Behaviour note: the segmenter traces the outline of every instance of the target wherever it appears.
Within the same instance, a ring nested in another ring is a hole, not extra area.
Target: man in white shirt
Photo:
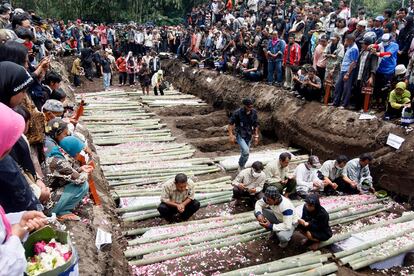
[[[299,218],[293,205],[289,199],[282,196],[278,191],[276,187],[271,186],[266,189],[263,198],[257,201],[255,207],[255,216],[260,225],[266,229],[274,232],[279,240],[279,246],[282,248],[286,248],[290,240],[297,225]]]
[[[323,181],[318,178],[317,172],[321,165],[317,156],[311,155],[307,162],[302,164],[298,165],[294,173],[296,182],[296,192],[298,196],[304,198],[312,191],[323,191],[324,185]]]
[[[253,203],[263,197],[262,190],[266,179],[266,175],[263,171],[264,166],[259,160],[253,163],[251,168],[247,168],[241,171],[233,181],[232,183],[233,187],[233,196],[237,201],[243,197],[248,197],[252,203]]]

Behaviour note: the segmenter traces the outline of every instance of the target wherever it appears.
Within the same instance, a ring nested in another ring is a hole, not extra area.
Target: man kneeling
[[[180,218],[183,220],[189,219],[200,207],[200,203],[194,199],[195,194],[193,181],[188,179],[188,177],[184,174],[180,173],[175,176],[175,179],[168,180],[163,186],[163,190],[161,196],[161,203],[158,207],[159,215],[164,218],[168,221],[173,221],[173,217],[178,213]]]
[[[279,192],[277,188],[273,186],[269,186],[266,190],[262,199],[257,201],[255,207],[255,216],[261,226],[275,233],[279,240],[279,246],[282,248],[286,248],[290,240],[297,225],[298,217],[295,211],[295,209],[291,201],[287,198],[282,196]]]

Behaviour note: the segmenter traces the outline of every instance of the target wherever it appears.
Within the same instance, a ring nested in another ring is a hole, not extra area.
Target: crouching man
[[[266,179],[266,175],[263,171],[264,167],[260,161],[256,161],[251,165],[253,167],[242,170],[232,182],[233,188],[233,199],[239,200],[243,197],[248,197],[253,207],[256,200],[258,200],[263,197],[262,190]]]
[[[273,186],[269,186],[266,190],[262,199],[257,201],[255,207],[255,215],[261,226],[275,233],[279,240],[279,246],[282,248],[286,248],[294,232],[297,225],[298,219],[295,209],[291,201],[287,198],[282,196],[279,192],[277,188]]]
[[[168,180],[163,186],[161,197],[161,204],[157,207],[161,217],[165,218],[169,222],[173,221],[174,216],[178,214],[179,218],[183,220],[189,219],[200,207],[200,203],[194,198],[195,194],[193,181],[188,179],[188,177],[184,174],[180,173],[175,176],[175,179]]]

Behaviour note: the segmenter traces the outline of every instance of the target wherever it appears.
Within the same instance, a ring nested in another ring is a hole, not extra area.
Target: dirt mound
[[[398,126],[378,119],[370,120],[359,120],[359,113],[324,106],[315,102],[306,103],[289,95],[287,91],[261,83],[252,83],[227,75],[219,75],[215,72],[207,70],[195,70],[182,65],[178,60],[166,60],[163,64],[169,80],[182,91],[199,97],[216,107],[231,111],[238,108],[243,98],[248,96],[255,98],[260,120],[260,127],[263,132],[289,145],[299,146],[318,155],[323,159],[334,158],[338,154],[344,154],[353,157],[365,152],[370,152],[376,157],[371,169],[377,185],[397,194],[412,197],[414,192],[410,185],[414,180],[414,134],[405,134],[403,129]],[[385,145],[389,133],[393,133],[406,139],[401,148],[397,150]]]

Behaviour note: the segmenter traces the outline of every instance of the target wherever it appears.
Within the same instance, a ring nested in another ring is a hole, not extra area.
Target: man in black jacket
[[[373,87],[375,80],[375,76],[378,65],[378,56],[370,50],[369,46],[375,42],[371,37],[365,37],[361,43],[361,51],[358,59],[357,68],[358,72],[356,85],[354,90],[355,100],[355,107],[357,111],[362,108],[364,101],[364,95],[362,92],[362,87]]]
[[[88,46],[86,47],[81,49],[81,62],[82,66],[84,69],[86,78],[91,81],[93,81],[92,63],[93,61],[93,53],[94,53],[90,46]]]

